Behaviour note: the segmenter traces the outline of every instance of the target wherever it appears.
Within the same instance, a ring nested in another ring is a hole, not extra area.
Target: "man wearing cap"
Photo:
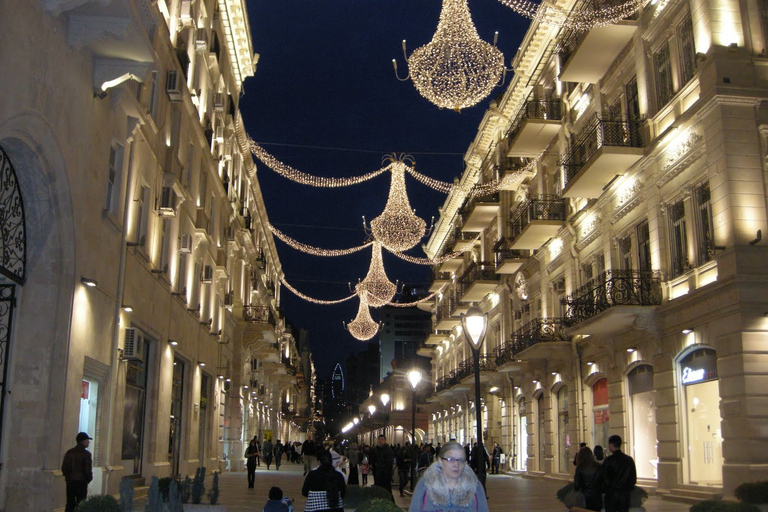
[[[79,432],[76,437],[77,446],[67,451],[64,457],[61,469],[66,481],[66,492],[67,500],[65,512],[74,512],[79,502],[85,500],[87,493],[87,486],[93,480],[92,465],[92,457],[90,452],[86,449],[89,445],[91,438],[84,432]]]

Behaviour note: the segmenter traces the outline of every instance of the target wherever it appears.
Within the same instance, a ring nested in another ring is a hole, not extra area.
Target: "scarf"
[[[477,477],[469,466],[465,465],[462,472],[459,477],[456,487],[451,491],[448,487],[439,461],[435,461],[424,473],[423,478],[426,488],[427,496],[429,500],[437,505],[446,506],[452,503],[457,506],[462,507],[466,507],[470,505],[475,498],[477,483]]]

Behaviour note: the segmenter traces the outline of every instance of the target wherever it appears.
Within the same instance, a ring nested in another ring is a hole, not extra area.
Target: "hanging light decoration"
[[[424,220],[415,215],[408,198],[405,185],[405,176],[406,166],[402,160],[396,160],[390,165],[391,175],[391,185],[388,200],[383,212],[379,216],[372,220],[370,230],[376,240],[392,251],[405,251],[415,246],[425,235],[426,224]]]
[[[299,291],[286,281],[284,277],[280,277],[280,281],[287,289],[293,293],[298,297],[304,300],[315,304],[326,305],[333,305],[341,303],[351,299],[356,296],[356,293],[352,293],[352,294],[344,298],[336,300],[324,300],[318,299],[308,296],[304,294]]]
[[[439,107],[457,110],[473,106],[488,96],[493,88],[499,83],[504,69],[504,58],[502,52],[494,46],[480,39],[471,18],[466,0],[443,0],[441,13],[437,29],[430,43],[415,50],[410,57],[406,56],[410,75],[400,81],[410,78],[421,95]],[[402,48],[405,55],[405,40]],[[392,61],[397,72],[396,61]]]
[[[368,305],[361,296],[360,299],[357,315],[350,323],[344,325],[345,329],[348,330],[353,337],[361,341],[366,341],[374,337],[377,333],[379,329],[379,324],[372,319]]]
[[[570,12],[562,9],[550,3],[535,3],[528,0],[498,0],[504,5],[510,8],[520,15],[545,24],[563,27],[578,31],[587,31],[593,28],[613,24],[636,13],[643,4],[643,0],[628,0],[618,5],[609,6],[599,9],[586,9]]]
[[[355,286],[355,290],[360,299],[373,307],[380,307],[389,303],[394,296],[397,290],[397,285],[388,280],[383,264],[381,244],[375,241],[372,246],[372,256],[369,270],[365,278]]]
[[[305,253],[325,257],[332,257],[349,255],[364,249],[371,245],[374,242],[368,242],[358,246],[345,249],[325,249],[316,247],[306,244],[297,241],[276,228],[272,225],[268,223],[268,227],[273,234],[279,239],[291,247]]]

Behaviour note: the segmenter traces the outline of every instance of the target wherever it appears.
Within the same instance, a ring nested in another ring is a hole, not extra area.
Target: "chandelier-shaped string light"
[[[538,21],[544,24],[567,27],[578,31],[587,31],[595,27],[613,24],[636,13],[642,4],[643,0],[628,0],[621,4],[598,9],[586,9],[578,11],[568,12],[561,9],[551,3],[545,3],[537,4],[528,0],[498,0],[504,5],[510,8],[519,14],[530,19]]]
[[[374,241],[372,245],[372,256],[369,270],[365,278],[355,286],[355,290],[358,296],[369,305],[377,308],[385,305],[391,301],[397,290],[397,285],[389,281],[384,268],[381,247],[381,243]]]
[[[394,160],[390,166],[391,174],[391,184],[387,203],[382,213],[372,221],[370,230],[376,240],[390,250],[395,251],[403,251],[414,247],[422,238],[425,234],[426,224],[424,220],[415,215],[408,198],[405,183],[405,176],[406,166],[402,160]]]
[[[361,341],[366,341],[374,337],[377,333],[379,329],[379,324],[372,319],[368,305],[364,299],[361,296],[356,317],[350,322],[344,325],[345,329],[355,338]]]
[[[347,301],[351,299],[358,294],[354,293],[344,298],[336,300],[326,300],[316,299],[312,297],[306,295],[302,293],[289,284],[284,277],[281,277],[280,282],[290,291],[300,298],[306,301],[317,304],[324,305],[333,305],[342,303]]]
[[[449,108],[458,111],[463,108],[471,107],[487,97],[500,81],[504,67],[504,57],[500,50],[480,39],[471,18],[466,0],[443,0],[441,13],[437,29],[430,43],[418,48],[408,58],[403,40],[403,51],[408,64],[409,74],[406,78],[398,80],[404,81],[410,78],[421,95],[440,108]],[[397,75],[397,65],[394,59],[393,64]]]
[[[304,253],[325,257],[334,257],[352,254],[369,247],[374,242],[368,242],[358,246],[345,249],[326,249],[320,248],[299,242],[285,234],[269,223],[268,227],[273,234],[279,239],[291,247]]]

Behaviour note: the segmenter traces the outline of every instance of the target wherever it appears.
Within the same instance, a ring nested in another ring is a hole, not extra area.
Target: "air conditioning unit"
[[[123,358],[129,360],[134,360],[143,361],[145,339],[142,331],[136,328],[126,328],[125,332],[123,350]]]
[[[192,0],[181,0],[180,11],[180,19],[183,24],[190,22],[192,18]]]
[[[213,267],[209,265],[205,265],[201,274],[201,282],[204,283],[212,283],[213,279]]]
[[[180,238],[179,251],[181,253],[191,253],[193,245],[193,238],[191,234],[182,234]]]
[[[158,210],[160,215],[168,217],[174,217],[176,214],[176,207],[177,197],[172,187],[162,187],[160,203]]]
[[[224,231],[224,235],[225,239],[229,241],[234,240],[235,236],[235,232],[233,227],[226,227]]]
[[[195,33],[195,52],[203,52],[207,51],[208,47],[208,36],[207,32],[205,28],[198,28]]]
[[[214,93],[214,97],[213,101],[214,107],[214,111],[219,112],[224,112],[226,100],[226,97],[224,93]]]
[[[168,70],[166,76],[166,91],[169,97],[172,102],[182,102],[182,86],[180,76],[180,71],[173,69],[175,70]]]
[[[215,138],[217,143],[222,144],[224,141],[224,125],[220,125],[216,127],[215,134]]]

